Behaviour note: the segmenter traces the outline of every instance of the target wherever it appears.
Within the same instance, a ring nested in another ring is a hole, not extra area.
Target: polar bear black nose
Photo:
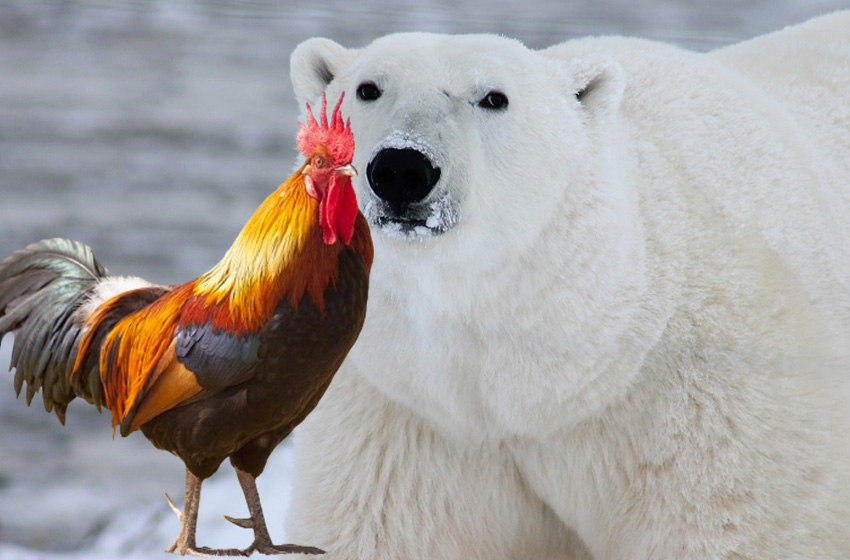
[[[387,148],[380,151],[367,166],[367,178],[374,193],[380,198],[388,202],[403,203],[417,202],[425,198],[440,179],[440,168],[433,165],[425,155],[414,149],[403,149]]]

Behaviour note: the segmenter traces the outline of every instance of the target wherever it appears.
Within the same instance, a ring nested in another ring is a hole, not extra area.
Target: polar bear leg
[[[349,368],[340,372],[320,404],[295,434],[296,458],[293,501],[288,518],[288,541],[326,549],[325,560],[399,560],[403,559],[456,560],[538,560],[589,559],[573,533],[563,526],[550,509],[528,491],[507,451],[499,443],[466,445],[451,443],[403,407],[386,399]]]

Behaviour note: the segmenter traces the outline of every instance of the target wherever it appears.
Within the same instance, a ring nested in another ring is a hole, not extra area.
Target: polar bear
[[[356,136],[357,199],[373,230],[375,255],[368,314],[363,333],[319,406],[297,432],[294,492],[288,522],[290,539],[326,549],[328,560],[777,559],[850,559],[850,18],[841,12],[704,55],[649,41],[617,37],[582,38],[536,52],[502,36],[407,33],[385,36],[358,50],[319,37],[302,43],[291,56],[291,75],[298,100],[312,104],[347,93],[342,108]]]

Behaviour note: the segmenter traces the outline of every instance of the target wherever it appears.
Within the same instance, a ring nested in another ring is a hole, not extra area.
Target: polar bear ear
[[[621,102],[625,85],[625,74],[619,62],[612,58],[607,57],[596,60],[582,58],[570,60],[567,65],[569,87],[572,93],[589,114],[595,117],[605,116],[617,111]]]
[[[290,57],[290,77],[299,103],[313,102],[320,97],[327,87],[335,78],[339,72],[355,55],[356,51],[348,49],[329,39],[323,38],[311,38],[298,45]]]

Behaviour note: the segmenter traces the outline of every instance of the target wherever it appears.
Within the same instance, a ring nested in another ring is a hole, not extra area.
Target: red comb
[[[297,136],[297,143],[299,151],[306,157],[313,155],[321,145],[329,152],[337,165],[345,165],[351,162],[354,148],[354,140],[349,121],[344,123],[340,111],[344,95],[343,91],[333,111],[329,125],[326,113],[327,103],[325,94],[323,94],[320,118],[322,123],[318,123],[313,115],[311,107],[307,103],[307,127],[299,123],[299,130]]]

